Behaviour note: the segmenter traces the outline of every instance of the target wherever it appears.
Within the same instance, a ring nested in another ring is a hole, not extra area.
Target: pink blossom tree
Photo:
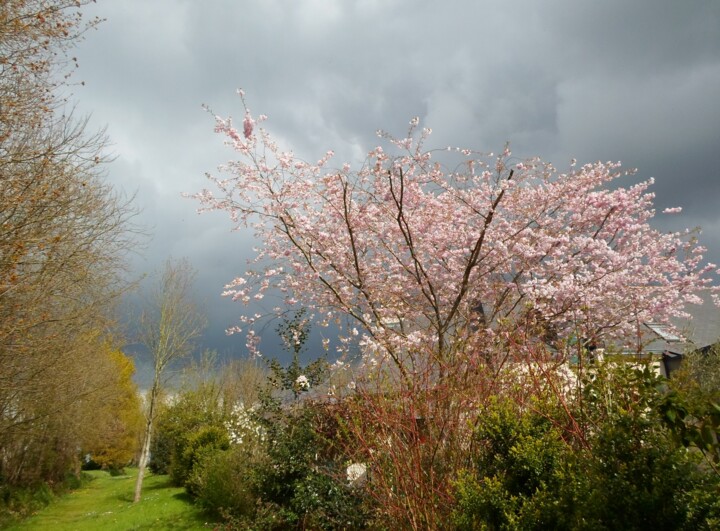
[[[373,479],[366,487],[388,520],[417,529],[441,527],[452,507],[452,474],[467,464],[470,428],[490,396],[509,392],[514,400],[531,407],[536,397],[551,396],[567,411],[567,437],[583,445],[583,427],[570,412],[572,378],[558,366],[570,348],[582,350],[578,339],[595,342],[609,340],[640,349],[642,324],[686,316],[685,305],[699,303],[702,291],[715,292],[708,277],[715,265],[702,263],[703,250],[690,231],[666,234],[653,229],[652,179],[624,188],[615,182],[627,174],[616,163],[595,163],[560,171],[538,159],[516,162],[507,148],[496,157],[466,149],[426,150],[429,132],[412,119],[406,138],[397,139],[381,132],[385,145],[373,148],[359,168],[331,166],[332,151],[312,164],[279,147],[262,125],[266,116],[253,117],[247,107],[240,132],[229,118],[216,117],[216,128],[237,155],[220,169],[224,177],[208,176],[215,188],[196,194],[204,210],[227,210],[236,230],[253,228],[261,244],[250,267],[227,285],[225,294],[247,305],[272,292],[285,298],[275,311],[304,306],[321,327],[336,322],[340,349],[359,345],[365,377],[352,388],[354,399],[341,405],[348,436],[346,452],[352,461],[365,463]],[[247,327],[248,348],[258,352],[258,314],[245,314],[235,332]]]
[[[223,134],[238,157],[220,168],[225,177],[208,176],[217,189],[196,194],[204,210],[228,210],[236,229],[252,226],[262,243],[252,267],[229,283],[224,294],[247,304],[274,288],[285,296],[285,306],[301,305],[310,309],[321,325],[343,318],[350,319],[340,336],[341,345],[358,339],[368,362],[392,361],[401,371],[431,361],[445,363],[460,352],[482,354],[484,345],[501,333],[503,325],[533,316],[549,341],[577,336],[595,341],[610,338],[635,345],[640,324],[685,316],[685,304],[699,303],[698,292],[710,289],[707,275],[715,266],[702,264],[702,249],[689,232],[664,234],[653,228],[652,179],[627,187],[612,187],[625,174],[617,163],[593,163],[561,172],[537,158],[513,164],[508,148],[496,157],[464,149],[448,149],[459,160],[452,171],[439,162],[450,157],[424,148],[431,130],[418,128],[418,118],[411,121],[407,136],[400,140],[381,133],[388,146],[373,148],[360,168],[331,167],[332,150],[311,164],[280,148],[260,125],[267,117],[254,118],[246,107],[242,131],[238,132],[230,119],[216,117],[216,132]],[[248,345],[255,350],[258,339],[252,327],[258,316],[245,315],[240,321],[249,328]],[[426,360],[416,359],[421,349]]]

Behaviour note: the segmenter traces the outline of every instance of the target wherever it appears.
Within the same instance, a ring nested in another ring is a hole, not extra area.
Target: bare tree
[[[196,273],[186,259],[175,261],[169,259],[166,264],[159,284],[151,294],[148,306],[141,316],[139,325],[141,342],[148,350],[152,358],[154,371],[152,385],[148,393],[145,428],[134,498],[134,503],[140,501],[145,470],[148,463],[155,419],[160,395],[168,377],[167,369],[173,363],[186,357],[191,353],[195,343],[206,326],[206,319],[192,300],[191,289]]]

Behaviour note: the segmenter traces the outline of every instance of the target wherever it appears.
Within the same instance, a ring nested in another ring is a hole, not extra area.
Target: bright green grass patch
[[[196,530],[214,528],[212,521],[200,508],[194,506],[183,488],[173,487],[169,482],[168,476],[148,475],[144,481],[142,501],[137,504],[132,503],[137,469],[127,469],[128,475],[112,477],[105,471],[93,471],[89,473],[95,477],[86,486],[61,497],[35,515],[9,528],[15,530],[49,529],[56,530]]]

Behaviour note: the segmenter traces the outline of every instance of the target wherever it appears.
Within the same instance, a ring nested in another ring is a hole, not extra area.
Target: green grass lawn
[[[198,508],[192,504],[184,489],[171,486],[167,476],[147,476],[144,482],[142,500],[137,504],[132,504],[136,473],[136,469],[127,469],[128,475],[112,477],[105,471],[93,471],[89,473],[95,477],[87,485],[55,500],[51,505],[29,518],[8,528],[14,530],[50,529],[55,530],[188,530],[210,529],[214,527],[212,520]]]

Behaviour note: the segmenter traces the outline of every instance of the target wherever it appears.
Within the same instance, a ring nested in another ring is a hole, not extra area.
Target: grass
[[[137,504],[132,503],[137,469],[127,469],[128,475],[111,477],[109,473],[102,471],[92,471],[93,480],[85,486],[58,499],[31,517],[7,528],[13,530],[32,530],[37,529],[68,530],[189,530],[212,529],[215,525],[202,510],[193,504],[183,488],[172,487],[167,476],[148,475],[144,481],[142,501]]]

